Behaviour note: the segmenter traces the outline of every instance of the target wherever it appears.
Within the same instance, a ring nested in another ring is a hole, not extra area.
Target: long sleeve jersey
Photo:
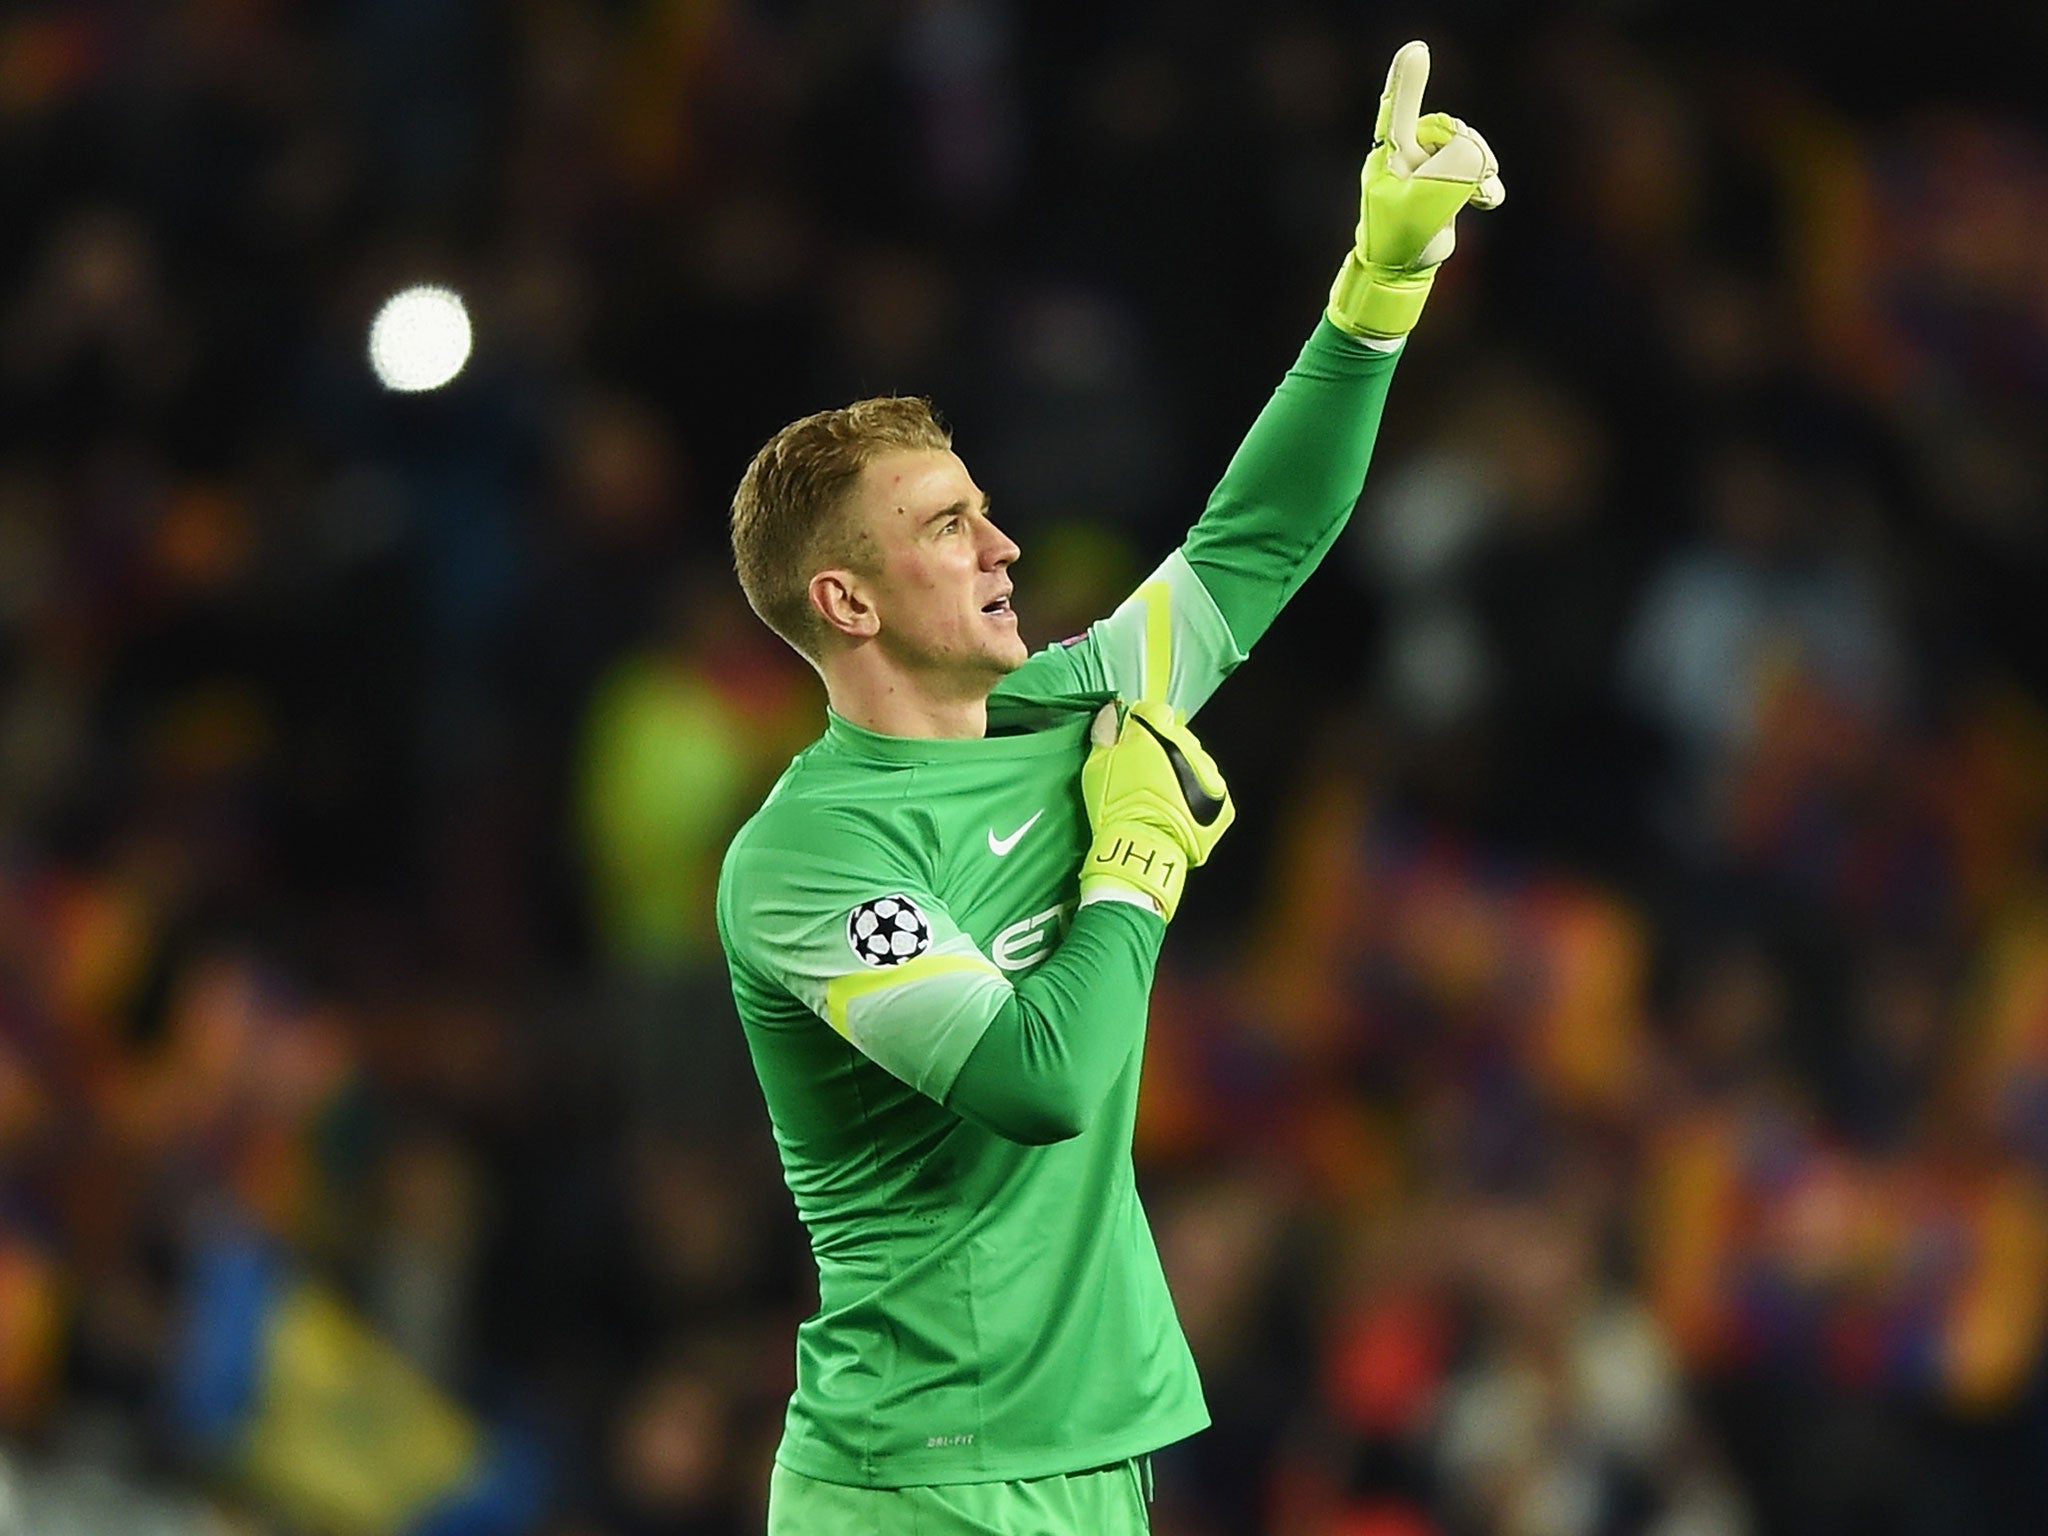
[[[1208,1414],[1136,1189],[1131,1152],[1149,994],[1164,922],[1123,902],[1078,906],[1078,871],[1092,839],[1078,784],[1092,715],[1108,699],[1152,698],[1194,714],[1249,651],[1336,539],[1360,493],[1396,355],[1357,343],[1323,321],[1260,414],[1188,536],[1131,597],[1082,636],[1037,652],[993,691],[981,739],[914,739],[877,735],[833,714],[728,848],[716,908],[737,1006],[770,1115],[785,1175],[818,1264],[819,1309],[798,1328],[797,1381],[777,1459],[805,1476],[872,1487],[1007,1480],[1085,1469],[1151,1451],[1206,1427]]]

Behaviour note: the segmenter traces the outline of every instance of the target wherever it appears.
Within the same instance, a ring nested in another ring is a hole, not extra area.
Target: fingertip
[[[1426,43],[1415,39],[1398,49],[1389,68],[1387,88],[1382,104],[1382,136],[1394,144],[1407,164],[1404,169],[1411,169],[1417,157],[1415,133],[1422,98],[1430,72],[1430,54]]]
[[[1426,81],[1430,65],[1430,51],[1427,44],[1420,40],[1412,40],[1398,48],[1389,66],[1388,83],[1390,90],[1398,83],[1406,83],[1412,80]]]

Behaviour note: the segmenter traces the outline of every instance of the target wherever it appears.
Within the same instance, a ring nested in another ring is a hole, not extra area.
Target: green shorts
[[[815,1480],[776,1464],[771,1475],[766,1536],[1144,1536],[1149,1530],[1150,1459],[1138,1458],[1094,1470],[1016,1481],[874,1489]]]

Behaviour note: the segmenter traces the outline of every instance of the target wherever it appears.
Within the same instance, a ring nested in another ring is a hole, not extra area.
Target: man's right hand
[[[1117,703],[1106,704],[1093,722],[1091,751],[1082,773],[1083,796],[1095,839],[1081,871],[1082,904],[1105,899],[1133,901],[1152,907],[1170,920],[1177,909],[1188,868],[1202,863],[1235,817],[1235,807],[1219,769],[1176,712],[1161,704],[1141,700],[1120,713]]]

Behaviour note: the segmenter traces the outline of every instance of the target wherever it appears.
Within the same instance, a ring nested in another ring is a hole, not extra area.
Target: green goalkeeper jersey
[[[833,714],[728,849],[716,907],[732,985],[785,1170],[818,1267],[818,1310],[798,1330],[797,1383],[777,1459],[811,1478],[873,1486],[1012,1480],[1086,1469],[1153,1450],[1203,1428],[1208,1415],[1135,1187],[1131,1153],[1148,993],[1164,923],[1123,902],[1077,907],[1079,869],[1092,837],[1078,787],[1092,713],[1111,697],[1160,699],[1193,714],[1237,664],[1337,536],[1361,488],[1395,354],[1355,343],[1324,322],[1253,427],[1187,540],[1132,597],[1083,636],[1037,653],[990,696],[986,737],[962,740],[883,737]]]

